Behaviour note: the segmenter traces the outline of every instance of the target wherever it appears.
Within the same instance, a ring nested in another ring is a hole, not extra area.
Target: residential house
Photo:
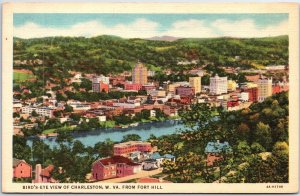
[[[32,176],[32,166],[29,164],[24,160],[20,160],[15,158],[13,158],[13,177],[16,178],[31,178]]]
[[[147,171],[157,169],[159,168],[157,161],[154,159],[147,159],[143,161],[142,165],[142,169]]]
[[[166,160],[170,161],[175,162],[175,156],[171,155],[172,154],[167,154],[161,155],[157,152],[153,153],[150,157],[150,159],[153,159],[157,161],[157,166],[160,167],[164,160]]]
[[[52,178],[52,173],[54,169],[54,167],[53,165],[49,165],[45,168],[43,170],[41,164],[36,164],[35,173],[35,180],[34,178],[33,183],[53,183],[57,182],[56,180]]]
[[[205,149],[205,153],[207,154],[207,161],[206,159],[207,166],[213,166],[216,161],[219,161],[223,159],[222,153],[228,153],[232,152],[232,150],[228,142],[225,142],[221,143],[218,139],[217,142],[208,142],[208,143]]]

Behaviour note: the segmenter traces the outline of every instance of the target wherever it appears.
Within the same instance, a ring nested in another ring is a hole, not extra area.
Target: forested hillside
[[[183,61],[183,62],[196,60],[198,64],[192,66],[200,66],[204,64],[211,63],[217,65],[247,68],[263,65],[263,66],[277,64],[288,64],[288,36],[284,36],[263,38],[252,38],[248,39],[230,38],[192,39],[180,39],[172,42],[137,39],[123,39],[119,37],[111,36],[100,36],[92,38],[74,37],[53,37],[30,39],[26,39],[14,38],[14,67],[20,67],[38,71],[38,67],[43,67],[42,71],[47,73],[49,76],[58,77],[62,76],[66,77],[66,70],[70,70],[81,71],[85,73],[95,73],[99,74],[118,73],[131,69],[138,59],[146,64],[151,70],[170,69],[177,71],[185,69],[190,69],[192,65],[177,65],[178,62]],[[55,68],[55,72],[50,68]]]
[[[288,108],[288,93],[280,93],[268,98],[263,103],[254,103],[249,108],[237,111],[229,112],[225,112],[219,111],[219,117],[216,119],[206,104],[200,104],[192,105],[191,109],[186,111],[182,111],[180,115],[187,128],[180,133],[156,138],[149,138],[153,145],[157,145],[162,153],[172,153],[177,157],[175,163],[166,161],[163,173],[168,174],[173,182],[212,182],[219,181],[233,183],[248,182],[246,183],[269,182],[275,182],[279,183],[288,182],[289,143],[288,128],[289,111]],[[206,156],[204,149],[208,142],[214,142],[218,140],[221,142],[228,142],[232,149],[230,152],[221,152],[224,159],[214,166],[207,166],[206,161]]]

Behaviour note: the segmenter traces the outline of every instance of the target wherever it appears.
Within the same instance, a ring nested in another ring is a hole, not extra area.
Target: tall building
[[[143,84],[141,85],[147,84],[148,81],[147,80],[148,73],[147,69],[142,63],[138,62],[135,66],[132,71],[132,82],[135,84]]]
[[[267,97],[272,96],[272,78],[266,78],[260,77],[260,79],[258,81],[258,101],[260,102],[264,101]]]
[[[217,74],[215,77],[211,77],[210,80],[210,94],[217,95],[218,95],[222,94],[227,93],[228,86],[227,81],[227,77],[219,77]]]
[[[189,77],[189,82],[190,86],[194,88],[195,92],[195,94],[200,93],[201,91],[201,77]]]
[[[103,91],[108,92],[109,90],[109,77],[106,77],[102,75],[100,76],[94,77],[92,81],[92,88],[93,92],[101,92]]]

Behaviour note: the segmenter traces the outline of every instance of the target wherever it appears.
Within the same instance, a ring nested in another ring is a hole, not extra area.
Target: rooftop
[[[113,147],[122,147],[135,145],[140,144],[147,144],[151,145],[152,144],[148,142],[138,141],[130,141],[126,142],[113,145],[115,146]]]
[[[26,163],[26,161],[17,159],[15,158],[13,158],[13,168],[17,167],[19,164],[23,162],[24,163]]]
[[[41,176],[50,177],[52,172],[54,169],[54,165],[48,165],[46,168],[42,169],[40,176],[41,174]]]
[[[96,162],[100,161],[103,165],[115,164],[120,163],[124,163],[131,166],[136,166],[140,164],[138,164],[133,162],[129,159],[125,157],[121,156],[113,156],[111,157],[97,160]]]
[[[205,153],[216,153],[227,152],[231,152],[232,150],[228,142],[221,143],[218,141],[216,142],[208,142],[208,143],[205,149]]]

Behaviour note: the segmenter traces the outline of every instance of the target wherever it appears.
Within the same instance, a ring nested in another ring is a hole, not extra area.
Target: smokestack
[[[36,164],[35,173],[35,183],[39,183],[42,182],[41,174],[42,168],[41,164]]]

